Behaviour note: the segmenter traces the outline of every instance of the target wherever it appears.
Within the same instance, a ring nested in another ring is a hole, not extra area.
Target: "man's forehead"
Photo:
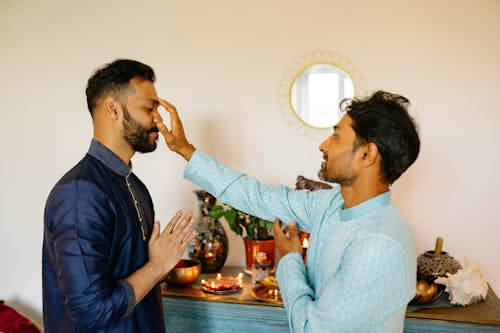
[[[334,127],[334,130],[337,131],[345,131],[349,129],[352,129],[352,119],[346,114],[345,114]]]
[[[130,80],[130,84],[136,93],[131,94],[130,97],[135,99],[139,99],[158,104],[159,102],[158,96],[155,88],[153,83],[148,80],[143,80],[135,78]]]

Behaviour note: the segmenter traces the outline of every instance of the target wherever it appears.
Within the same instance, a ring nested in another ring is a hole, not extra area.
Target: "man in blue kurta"
[[[156,333],[165,331],[161,296],[159,283],[181,258],[187,245],[195,235],[192,231],[194,221],[190,212],[181,219],[181,212],[177,213],[161,234],[159,222],[154,222],[154,212],[152,200],[146,187],[132,171],[130,159],[136,151],[149,152],[155,150],[158,133],[155,123],[162,120],[157,111],[159,101],[153,83],[155,79],[153,70],[148,66],[132,60],[118,60],[101,68],[89,79],[86,92],[88,105],[93,121],[94,135],[88,153],[80,162],[62,177],[52,190],[47,200],[44,219],[44,234],[42,264],[44,325],[46,333],[59,332],[113,332],[120,333],[145,332]]]
[[[319,175],[322,179],[336,184],[332,189],[315,191],[294,190],[285,186],[267,186],[248,176],[230,169],[198,150],[187,141],[176,108],[164,100],[159,102],[171,113],[171,130],[160,123],[156,123],[169,147],[189,161],[184,173],[184,177],[204,188],[216,197],[236,208],[268,220],[276,218],[274,228],[277,247],[282,256],[277,269],[277,277],[292,332],[402,332],[407,304],[415,294],[416,255],[410,227],[404,222],[391,202],[390,185],[417,159],[420,143],[415,123],[407,111],[408,100],[401,96],[380,91],[365,99],[354,99],[346,108],[347,112],[334,127],[333,134],[319,146],[324,158]],[[311,234],[306,265],[302,259],[297,227]],[[279,219],[290,222],[285,234],[282,229]]]

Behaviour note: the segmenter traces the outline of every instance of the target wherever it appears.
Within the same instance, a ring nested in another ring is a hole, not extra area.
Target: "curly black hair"
[[[356,134],[358,144],[372,142],[376,144],[382,158],[381,163],[381,177],[386,183],[391,184],[400,177],[403,172],[417,159],[420,149],[420,142],[417,125],[414,119],[408,114],[409,100],[403,96],[383,91],[377,91],[372,96],[362,99],[353,99],[347,103],[342,103],[342,107],[352,119],[352,127]]]

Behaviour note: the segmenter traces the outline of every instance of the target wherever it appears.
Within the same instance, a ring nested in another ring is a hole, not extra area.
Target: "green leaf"
[[[253,221],[249,223],[246,228],[247,232],[247,238],[251,240],[255,240],[256,238],[255,228],[255,224]]]
[[[233,209],[231,209],[226,211],[225,210],[224,215],[225,219],[229,222],[230,221],[234,223],[236,219],[237,214],[235,210]]]
[[[243,230],[241,226],[239,225],[237,225],[237,231],[235,231],[238,235],[243,236]]]
[[[274,223],[270,221],[266,221],[266,227],[268,231],[269,234],[271,234],[273,230],[274,224]]]
[[[214,205],[211,209],[209,214],[211,218],[217,219],[221,218],[224,214],[224,209],[222,206],[218,205]]]
[[[227,220],[228,224],[232,231],[241,236],[242,236],[243,232],[243,231],[240,225],[233,220]]]
[[[265,220],[255,216],[247,214],[228,205],[223,204],[221,205],[214,205],[209,212],[210,217],[217,219],[224,217],[232,231],[243,237],[244,232],[246,232],[246,237],[251,240],[260,240],[269,239],[271,236],[273,228],[273,222]]]

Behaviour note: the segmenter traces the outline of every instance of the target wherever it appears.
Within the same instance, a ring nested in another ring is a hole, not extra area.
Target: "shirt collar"
[[[355,219],[367,214],[380,207],[390,204],[391,200],[391,191],[387,191],[375,197],[370,199],[350,208],[345,208],[340,211],[340,220],[345,221]]]
[[[92,139],[88,154],[92,156],[97,159],[113,171],[121,176],[125,177],[131,173],[131,167],[127,166],[117,155],[108,148],[103,145],[96,140]]]

